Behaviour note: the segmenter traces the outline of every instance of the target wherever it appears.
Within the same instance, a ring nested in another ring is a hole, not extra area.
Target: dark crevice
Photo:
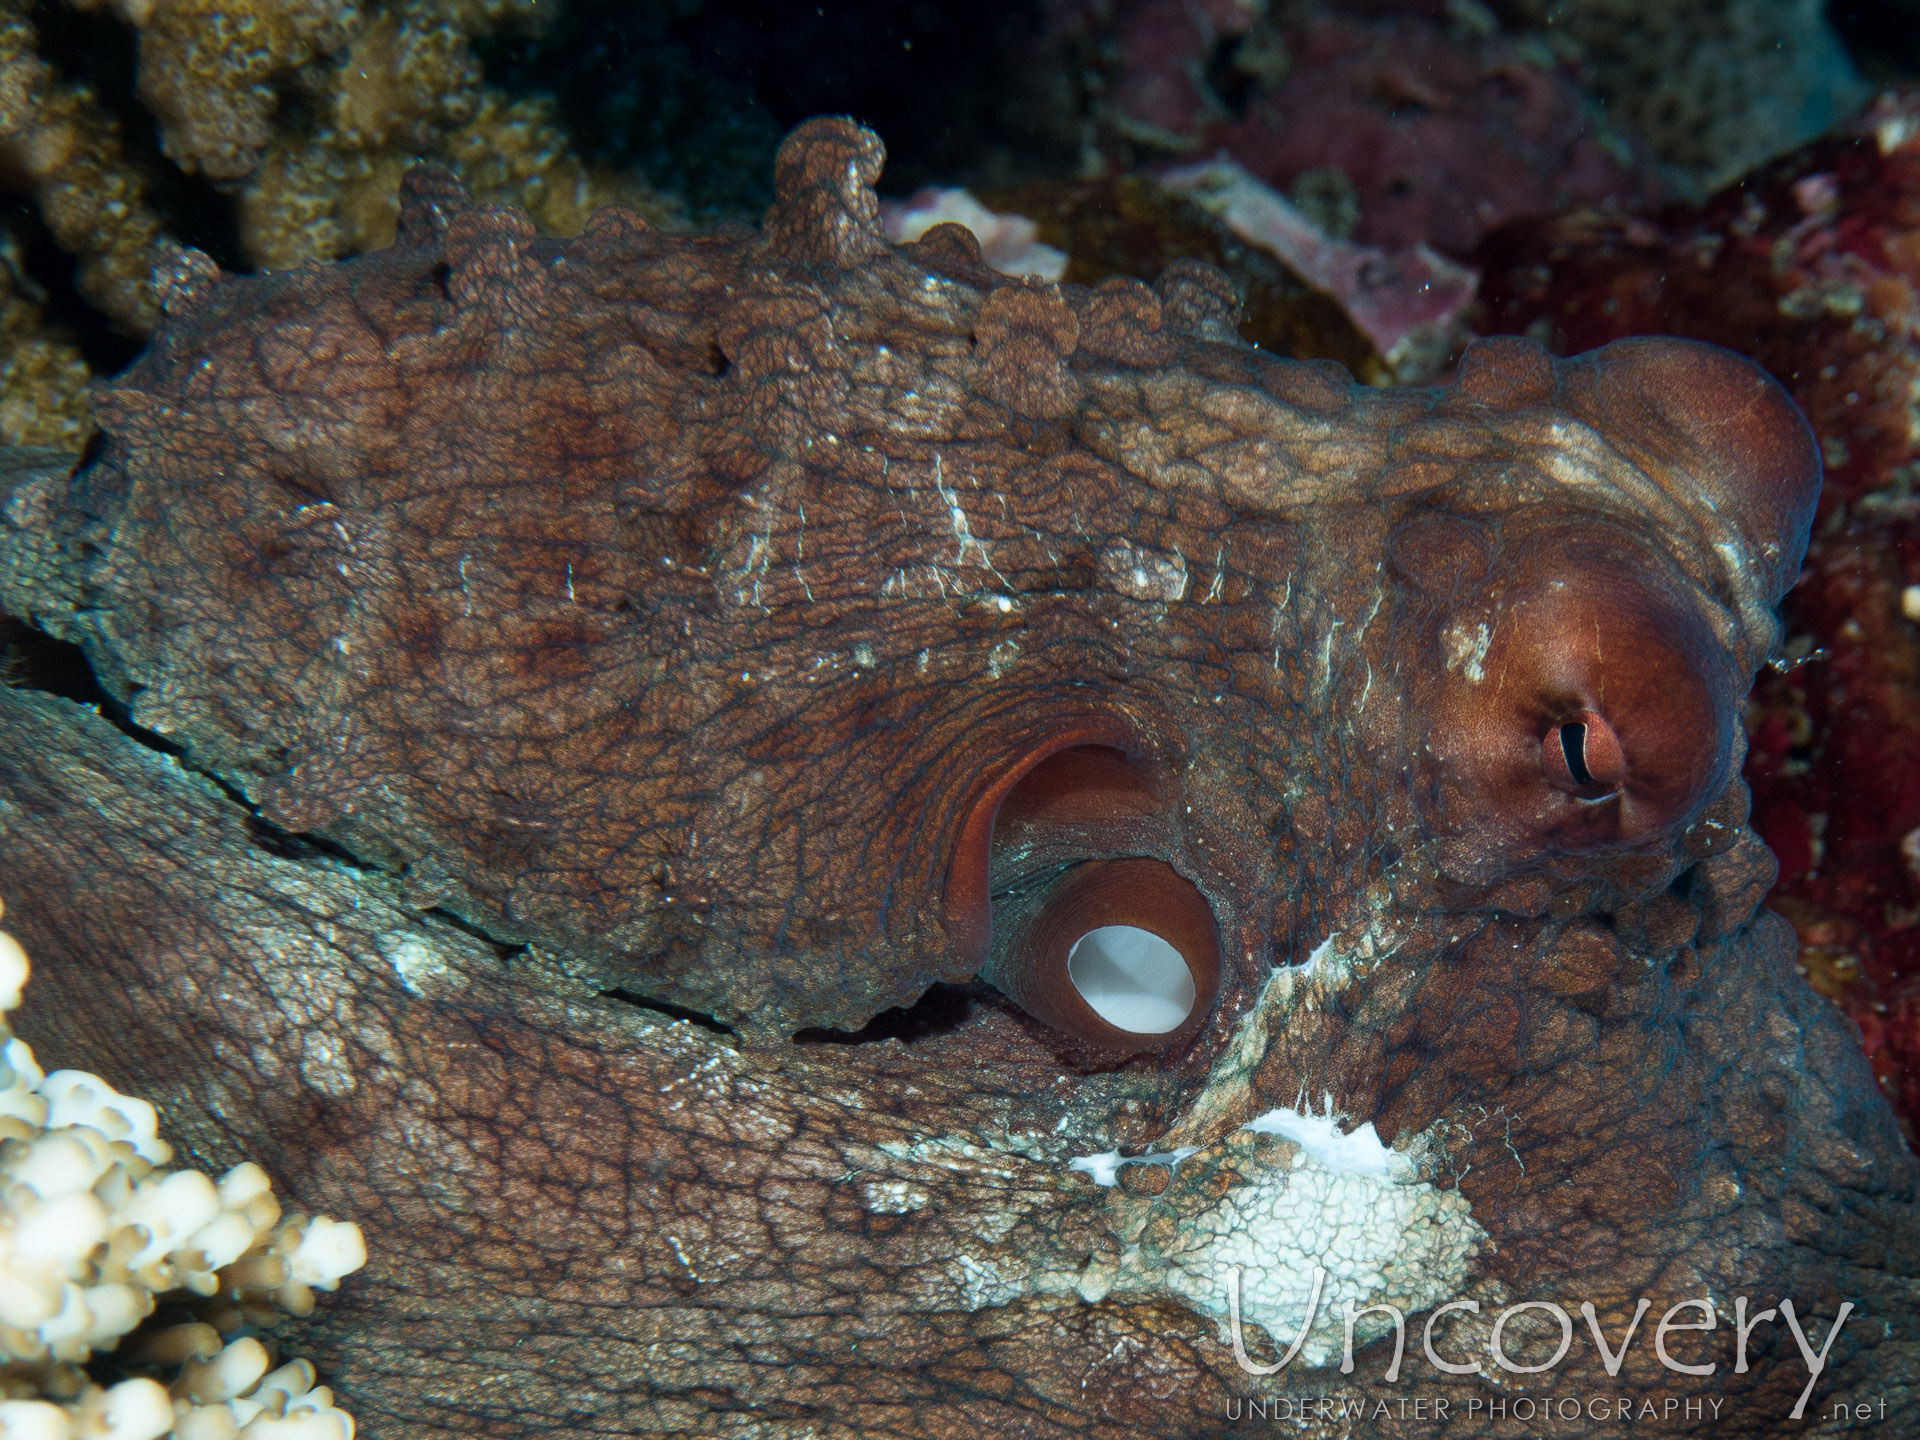
[[[231,800],[247,809],[249,838],[254,847],[278,858],[296,861],[328,860],[361,872],[380,872],[382,867],[363,860],[339,844],[317,834],[287,831],[262,818],[244,795],[215,776],[209,775],[183,760],[183,767],[210,780]]]
[[[1913,8],[1903,0],[1828,0],[1827,17],[1867,78],[1877,85],[1899,83],[1920,70],[1920,28],[1915,25]]]
[[[867,1024],[854,1032],[813,1026],[796,1032],[792,1038],[795,1044],[828,1044],[853,1045],[895,1040],[908,1044],[957,1030],[968,1020],[978,1000],[995,993],[983,983],[951,984],[935,983],[911,1006],[890,1008],[873,1017]]]
[[[206,778],[264,827],[250,801],[226,781],[189,764],[184,747],[132,721],[130,708],[103,688],[80,646],[58,639],[13,616],[0,614],[0,681],[13,688],[49,694],[93,709],[104,721],[140,745],[173,760],[182,767]]]
[[[640,995],[620,988],[613,988],[600,991],[601,998],[615,1000],[677,1020],[682,1020],[716,1034],[731,1036],[738,1033],[735,1029],[710,1015],[681,1006]]]
[[[138,99],[139,36],[135,28],[105,7],[83,9],[51,0],[35,0],[27,14],[57,85],[84,84],[115,126],[127,169],[142,178],[141,200],[158,215],[163,235],[207,253],[226,271],[249,270],[241,244],[236,199],[197,174],[187,174],[164,155],[156,116]],[[54,241],[36,206],[19,199],[0,206],[0,227],[17,237],[21,270],[54,331],[76,342],[96,378],[118,374],[144,349],[145,338],[127,333],[82,297],[77,282],[78,261]]]
[[[86,438],[79,455],[71,467],[70,475],[77,476],[92,467],[99,459],[106,445],[106,433],[102,430],[96,429]]]
[[[287,831],[264,818],[250,798],[223,778],[194,765],[182,746],[133,722],[129,708],[102,688],[81,646],[59,639],[0,611],[0,684],[50,695],[94,709],[102,719],[136,743],[174,761],[183,770],[205,779],[245,813],[248,838],[253,847],[275,858],[296,863],[328,862],[364,874],[391,875],[390,868],[364,859],[336,841],[316,833]],[[437,906],[418,912],[488,946],[500,960],[506,961],[525,953],[528,945],[504,940],[450,910]],[[712,1017],[617,990],[607,994],[726,1035],[735,1031]]]
[[[287,831],[262,818],[256,805],[239,789],[219,775],[193,764],[182,746],[132,721],[130,708],[103,688],[80,646],[56,638],[12,616],[0,612],[0,684],[46,694],[92,708],[104,721],[141,746],[171,759],[184,770],[208,781],[246,814],[249,840],[259,849],[278,858],[299,861],[323,858],[362,872],[377,872],[384,868],[361,859],[336,842],[317,834]]]
[[[0,198],[0,248],[11,242],[11,253],[0,258],[22,296],[41,309],[48,334],[76,344],[94,377],[116,376],[144,350],[145,340],[116,330],[111,321],[81,296],[76,283],[76,261],[55,240],[35,205],[22,198]]]
[[[143,198],[159,213],[166,234],[206,253],[226,271],[250,270],[240,241],[237,197],[198,174],[188,174],[164,155],[157,116],[139,97],[139,32],[107,6],[83,9],[53,0],[36,0],[31,13],[42,53],[61,81],[89,85],[96,103],[113,115],[129,163],[149,182]]]
[[[36,691],[104,710],[116,704],[101,687],[79,646],[58,640],[12,616],[0,612],[0,681],[12,688]],[[150,737],[156,748],[167,743],[157,735]]]
[[[1216,41],[1205,69],[1206,86],[1235,120],[1244,118],[1254,90],[1255,73],[1240,62],[1244,41],[1243,36],[1223,36]]]
[[[490,947],[500,960],[509,960],[525,953],[529,948],[527,944],[502,940],[450,910],[437,906],[420,912],[423,918],[432,918]]]
[[[363,859],[341,844],[317,833],[287,831],[262,817],[257,807],[245,794],[218,775],[201,768],[183,756],[178,756],[182,768],[205,779],[221,791],[225,797],[246,811],[249,840],[256,848],[277,858],[306,862],[325,860],[358,872],[372,874],[386,873],[384,866]],[[137,739],[137,727],[123,727]]]

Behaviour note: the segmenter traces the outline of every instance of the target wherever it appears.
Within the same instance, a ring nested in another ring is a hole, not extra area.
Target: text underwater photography
[[[1309,1422],[1417,1435],[1458,1415],[1469,1422],[1511,1420],[1546,1433],[1585,1421],[1600,1422],[1619,1432],[1679,1427],[1698,1433],[1741,1434],[1734,1403],[1723,1396],[1616,1394],[1592,1385],[1504,1394],[1421,1393],[1412,1367],[1403,1376],[1408,1318],[1391,1303],[1357,1307],[1350,1298],[1338,1307],[1344,1333],[1340,1374],[1356,1374],[1355,1323],[1370,1311],[1385,1314],[1395,1340],[1387,1368],[1370,1383],[1360,1375],[1351,1391],[1293,1395],[1263,1387],[1257,1395],[1228,1399],[1221,1418],[1242,1423],[1266,1422],[1297,1430]],[[1436,1350],[1436,1330],[1450,1313],[1480,1311],[1477,1300],[1457,1300],[1433,1309],[1418,1328],[1420,1352],[1435,1373],[1486,1375],[1495,1391],[1511,1386],[1498,1372],[1519,1376],[1550,1374],[1574,1351],[1577,1324],[1564,1306],[1554,1301],[1532,1300],[1507,1305],[1498,1312],[1485,1345],[1496,1371],[1468,1355],[1447,1359]],[[1729,1360],[1736,1374],[1749,1372],[1749,1337],[1760,1324],[1782,1323],[1792,1335],[1808,1378],[1787,1418],[1877,1425],[1907,1414],[1911,1396],[1899,1393],[1890,1407],[1886,1396],[1821,1404],[1815,1392],[1834,1342],[1847,1322],[1866,1319],[1844,1301],[1816,1347],[1790,1297],[1749,1313],[1749,1297],[1738,1296],[1728,1319]],[[1724,1360],[1713,1357],[1712,1342],[1695,1342],[1690,1359],[1670,1352],[1669,1337],[1684,1331],[1711,1332],[1720,1327],[1721,1312],[1707,1296],[1674,1302],[1651,1328],[1651,1345],[1660,1365],[1678,1375],[1712,1376]],[[1266,1377],[1281,1373],[1294,1361],[1316,1317],[1327,1272],[1316,1265],[1308,1307],[1291,1346],[1270,1365],[1249,1357],[1240,1314],[1241,1273],[1235,1268],[1222,1276],[1229,1298],[1229,1331],[1236,1364],[1249,1375]],[[1641,1298],[1623,1333],[1610,1343],[1593,1302],[1581,1301],[1577,1308],[1606,1376],[1617,1376],[1654,1302]],[[1544,1361],[1523,1364],[1508,1354],[1504,1341],[1508,1323],[1532,1311],[1557,1325],[1558,1345]]]

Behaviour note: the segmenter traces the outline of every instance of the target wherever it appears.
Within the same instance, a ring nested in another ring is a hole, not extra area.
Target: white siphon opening
[[[1100,1018],[1116,1028],[1137,1034],[1163,1034],[1177,1029],[1191,1015],[1197,995],[1192,972],[1178,949],[1162,937],[1132,925],[1111,925],[1090,930],[1075,942],[1068,955],[1068,976],[1077,991]]]

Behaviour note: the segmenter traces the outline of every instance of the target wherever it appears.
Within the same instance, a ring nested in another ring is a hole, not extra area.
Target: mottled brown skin
[[[1258,1165],[1240,1123],[1319,1093],[1387,1137],[1434,1139],[1428,1167],[1490,1233],[1467,1290],[1482,1300],[1593,1300],[1616,1338],[1637,1297],[1788,1296],[1823,1326],[1844,1297],[1857,1305],[1817,1397],[1904,1400],[1920,1379],[1920,1178],[1841,1018],[1794,973],[1788,927],[1759,909],[1773,862],[1746,826],[1734,717],[1803,551],[1819,465],[1798,412],[1752,365],[1710,346],[1634,341],[1563,363],[1518,340],[1475,346],[1449,389],[1377,392],[1238,343],[1231,286],[1205,266],[1083,290],[1008,282],[954,229],[890,250],[873,220],[878,141],[832,120],[788,140],[764,230],[670,238],[612,211],[566,245],[416,174],[396,247],[341,266],[230,280],[184,257],[155,349],[100,402],[106,449],[77,475],[19,467],[0,507],[0,607],[83,647],[99,679],[176,758],[55,697],[0,691],[0,887],[38,969],[20,1029],[47,1054],[155,1098],[203,1164],[257,1157],[304,1203],[361,1220],[373,1259],[301,1335],[369,1434],[1087,1437],[1215,1435],[1229,1396],[1349,1390],[1336,1369],[1251,1381],[1211,1324],[1164,1296],[1098,1299],[978,1278],[1080,1273],[1124,1250],[1127,1206],[1184,1214]],[[1054,898],[1157,890],[1201,898],[1220,952],[1210,1008],[1155,1047],[1093,1029],[1042,996]],[[1658,1367],[1645,1330],[1616,1380],[1580,1344],[1556,1372],[1497,1393],[1721,1398],[1716,1434],[1780,1435],[1806,1372],[1777,1326],[1757,1333],[1752,1371],[1694,1379]],[[911,1042],[808,1043],[983,972],[960,1014]],[[1533,1434],[1465,1411],[1488,1383],[1425,1368],[1416,1336],[1399,1395],[1452,1396],[1446,1436]],[[1199,1146],[1175,1172],[1136,1166],[1104,1190],[1064,1163],[1092,1151]],[[1267,980],[1332,938],[1352,967],[1274,994]],[[714,1013],[731,1037],[614,997]],[[1124,888],[1075,883],[1126,860]]]

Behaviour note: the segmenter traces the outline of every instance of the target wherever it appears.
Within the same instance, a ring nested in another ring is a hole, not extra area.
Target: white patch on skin
[[[944,477],[943,457],[936,452],[935,459],[934,488],[947,509],[951,529],[957,545],[956,553],[951,563],[958,568],[973,564],[985,569],[994,570],[989,554],[985,546],[972,533],[969,519],[954,489],[946,484]]]
[[[795,560],[793,571],[795,578],[799,583],[808,602],[812,602],[813,598],[810,587],[804,576],[802,568],[804,561],[804,530],[806,519],[803,504],[798,504],[797,511],[799,525],[795,538]],[[838,443],[836,437],[828,433],[826,437],[828,442]]]
[[[416,939],[409,938],[403,942],[387,957],[402,986],[411,995],[421,999],[424,995],[420,982],[431,982],[446,974],[447,968],[428,946]]]
[[[1173,1296],[1224,1327],[1229,1313],[1226,1278],[1238,1268],[1243,1321],[1266,1329],[1283,1352],[1292,1342],[1307,1312],[1316,1265],[1327,1272],[1319,1307],[1300,1351],[1301,1364],[1321,1367],[1342,1355],[1345,1300],[1360,1308],[1385,1301],[1410,1314],[1456,1296],[1466,1283],[1467,1264],[1489,1239],[1462,1196],[1421,1179],[1416,1159],[1425,1142],[1402,1154],[1382,1144],[1371,1122],[1344,1133],[1329,1105],[1329,1114],[1274,1109],[1241,1127],[1242,1132],[1277,1135],[1298,1147],[1262,1164],[1256,1176],[1203,1210],[1165,1206],[1173,1191],[1155,1201],[1115,1196],[1121,1238],[1138,1237],[1115,1262],[1093,1264],[1062,1287],[1049,1275],[1035,1276],[1035,1288],[1051,1292],[1063,1288],[1094,1304],[1112,1294],[1128,1298]],[[1111,1188],[1124,1164],[1175,1164],[1197,1151],[1190,1148],[1130,1160],[1112,1152],[1069,1161],[1069,1167]],[[1383,1316],[1366,1316],[1355,1327],[1362,1344],[1392,1328]],[[1146,1218],[1169,1213],[1181,1216],[1172,1232]]]
[[[1253,1111],[1256,1104],[1251,1082],[1273,1038],[1295,1010],[1313,1011],[1394,953],[1402,940],[1389,914],[1392,898],[1390,879],[1372,884],[1362,896],[1362,920],[1329,936],[1300,964],[1276,965],[1215,1061],[1203,1092],[1162,1140],[1173,1144],[1209,1140]]]
[[[862,1188],[866,1208],[873,1214],[905,1214],[925,1208],[930,1201],[927,1192],[903,1180],[867,1182]]]
[[[983,568],[992,568],[990,558],[984,545],[973,536],[968,518],[954,491],[942,485],[938,491],[948,505],[951,528],[958,547],[952,564],[962,567],[973,562]]]
[[[874,1147],[882,1154],[916,1163],[936,1165],[944,1169],[1001,1182],[1012,1182],[1015,1178],[1016,1171],[992,1150],[960,1137],[925,1137],[911,1142],[885,1141]]]
[[[1458,622],[1446,628],[1441,637],[1446,650],[1446,669],[1461,671],[1470,683],[1478,684],[1484,679],[1483,662],[1492,638],[1492,629],[1483,622],[1470,626],[1463,622]]]
[[[997,643],[989,653],[987,661],[987,670],[992,679],[998,679],[1005,675],[1013,666],[1019,655],[1019,644],[1010,638]]]
[[[1355,928],[1330,934],[1298,965],[1276,967],[1273,978],[1284,982],[1286,993],[1282,998],[1287,1003],[1302,1003],[1312,1009],[1324,995],[1343,987],[1350,981],[1370,971],[1375,964],[1393,954],[1399,939],[1377,915]]]
[[[1117,1150],[1068,1160],[1068,1170],[1086,1173],[1100,1186],[1109,1187],[1116,1185],[1120,1168],[1131,1165],[1164,1165],[1170,1170],[1175,1169],[1181,1161],[1196,1153],[1200,1147],[1187,1146],[1164,1152],[1152,1152],[1134,1157],[1123,1157]]]
[[[1117,1150],[1073,1159],[1067,1163],[1070,1170],[1088,1174],[1098,1186],[1111,1187],[1117,1183],[1118,1170],[1126,1162]]]
[[[1466,1284],[1468,1262],[1490,1240],[1458,1191],[1444,1191],[1421,1175],[1419,1160],[1435,1137],[1421,1136],[1403,1154],[1383,1144],[1371,1122],[1344,1132],[1329,1101],[1321,1115],[1298,1101],[1293,1109],[1269,1110],[1239,1125],[1241,1133],[1275,1135],[1291,1144],[1219,1199],[1202,1207],[1177,1202],[1174,1188],[1151,1200],[1112,1191],[1117,1236],[1125,1246],[1118,1260],[1090,1264],[1064,1288],[1092,1304],[1107,1297],[1174,1297],[1224,1326],[1228,1312],[1226,1278],[1238,1266],[1244,1325],[1266,1328],[1284,1353],[1300,1329],[1318,1265],[1328,1272],[1320,1303],[1295,1363],[1313,1367],[1338,1362],[1343,1341],[1344,1304],[1392,1303],[1408,1314],[1455,1297]],[[1220,1121],[1253,1110],[1251,1077],[1288,1013],[1316,1008],[1397,950],[1401,937],[1377,905],[1371,915],[1323,940],[1298,964],[1276,968],[1215,1067],[1204,1094],[1163,1144],[1220,1134]],[[1102,1185],[1114,1185],[1124,1159],[1111,1153],[1069,1163]],[[1383,1315],[1360,1318],[1355,1333],[1364,1343],[1392,1327]],[[1172,1233],[1146,1219],[1171,1212],[1180,1217]]]
[[[1397,1151],[1383,1143],[1372,1122],[1348,1129],[1328,1099],[1319,1115],[1303,1101],[1259,1114],[1251,1079],[1289,1014],[1318,1007],[1396,952],[1402,940],[1380,889],[1351,924],[1325,938],[1298,964],[1276,967],[1216,1062],[1202,1095],[1152,1154],[1032,1155],[1056,1167],[1048,1179],[1034,1180],[999,1144],[949,1136],[879,1144],[880,1154],[941,1168],[1001,1195],[985,1215],[967,1215],[969,1254],[948,1253],[939,1269],[940,1300],[972,1310],[1035,1296],[1076,1297],[1085,1303],[1175,1300],[1226,1328],[1229,1278],[1237,1275],[1244,1328],[1265,1328],[1285,1353],[1304,1322],[1317,1267],[1325,1271],[1320,1301],[1294,1360],[1298,1369],[1339,1363],[1344,1335],[1344,1302],[1394,1305],[1407,1316],[1458,1296],[1467,1284],[1469,1263],[1491,1240],[1462,1195],[1434,1184],[1426,1157],[1436,1152],[1446,1120]],[[1026,1228],[1081,1174],[1101,1191],[1080,1194],[1099,1208],[1116,1244],[1090,1256],[1081,1248],[1055,1253]],[[1170,1182],[1156,1194],[1133,1193],[1118,1181],[1126,1165],[1163,1165]],[[914,1185],[938,1195],[935,1176],[867,1180],[869,1203]],[[1392,1328],[1385,1314],[1358,1317],[1355,1337],[1364,1344]]]
[[[772,535],[774,516],[768,511],[761,530],[751,535],[748,555],[735,579],[735,603],[744,607],[750,605],[763,609],[767,609],[762,600],[762,587],[767,578],[773,554]],[[749,579],[751,583],[750,593],[748,587]]]
[[[1488,1238],[1460,1194],[1414,1178],[1413,1165],[1404,1155],[1381,1161],[1372,1152],[1393,1156],[1367,1128],[1345,1137],[1327,1121],[1319,1142],[1335,1163],[1303,1147],[1289,1168],[1271,1170],[1253,1183],[1234,1188],[1212,1209],[1183,1224],[1164,1256],[1163,1286],[1198,1312],[1223,1323],[1228,1315],[1226,1273],[1239,1267],[1243,1318],[1266,1329],[1284,1351],[1305,1321],[1316,1265],[1327,1270],[1326,1284],[1299,1357],[1308,1366],[1323,1366],[1342,1355],[1345,1300],[1359,1308],[1386,1301],[1408,1314],[1454,1297],[1465,1284],[1468,1263]],[[1358,1322],[1355,1335],[1362,1343],[1386,1332],[1391,1322],[1375,1314]]]
[[[357,1089],[357,1081],[338,1042],[330,1035],[321,1030],[310,1030],[301,1035],[300,1078],[311,1088],[331,1099],[343,1098]]]
[[[1274,1109],[1241,1126],[1243,1131],[1278,1135],[1299,1145],[1306,1154],[1337,1173],[1361,1174],[1396,1181],[1413,1177],[1412,1161],[1382,1144],[1371,1121],[1343,1135],[1329,1105],[1327,1114],[1316,1116],[1310,1110],[1304,1115],[1289,1108]]]
[[[1169,603],[1181,600],[1188,589],[1189,575],[1184,557],[1177,552],[1169,554],[1121,542],[1107,547],[1099,555],[1099,567],[1107,587],[1132,599]]]
[[[958,1255],[952,1264],[964,1307],[969,1313],[985,1308],[1009,1304],[1033,1291],[1029,1275],[1023,1274],[1006,1274],[995,1262],[978,1260],[971,1256]]]
[[[678,1237],[669,1235],[666,1240],[682,1266],[695,1284],[701,1283],[701,1277],[694,1267]]]

